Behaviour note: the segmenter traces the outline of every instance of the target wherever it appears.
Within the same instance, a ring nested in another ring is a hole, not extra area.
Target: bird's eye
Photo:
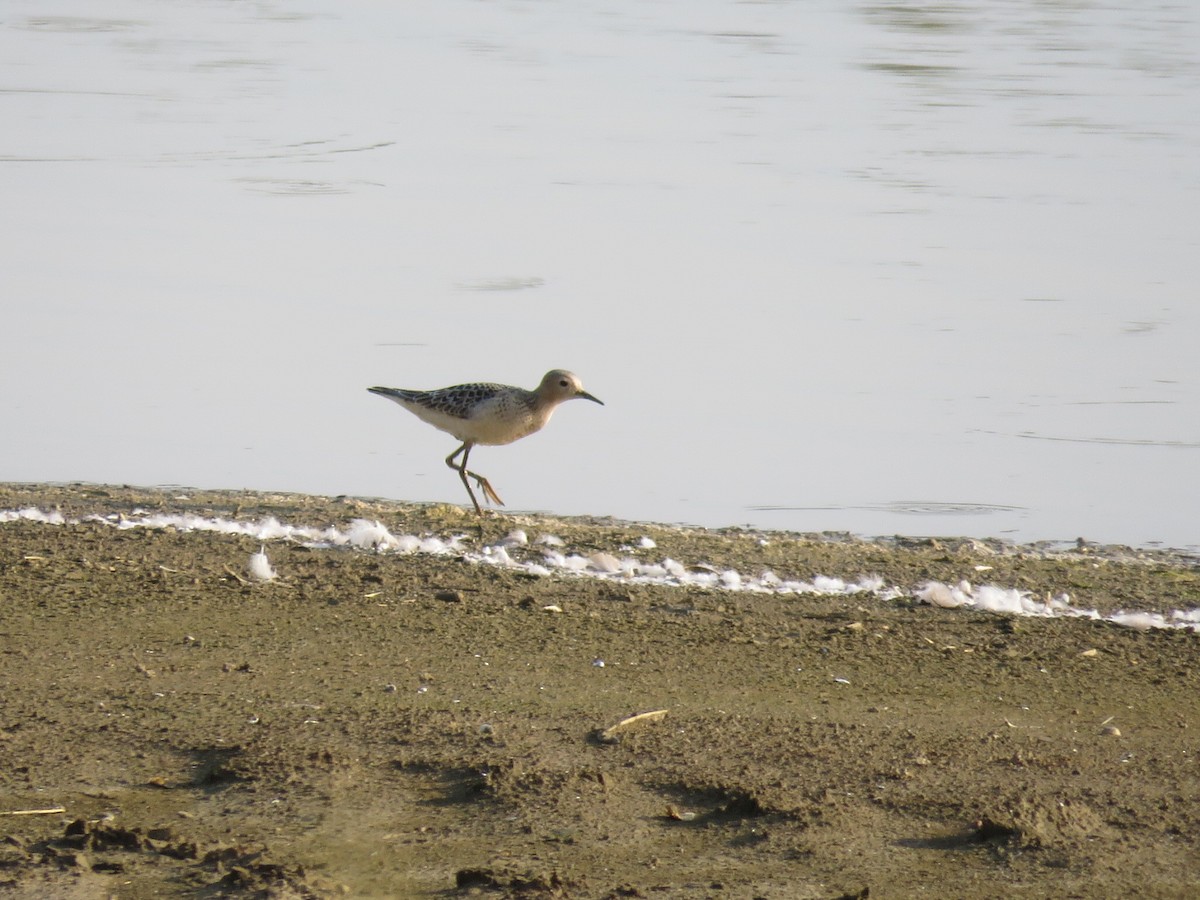
[[[564,379],[560,381],[560,386],[563,387],[567,387],[568,385],[568,381]]]

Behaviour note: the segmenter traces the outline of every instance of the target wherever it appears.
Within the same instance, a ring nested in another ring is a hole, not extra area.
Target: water
[[[568,404],[543,433],[508,448],[479,448],[471,459],[515,508],[772,528],[1200,545],[1200,366],[1198,362],[1200,261],[1200,11],[1188,4],[1109,6],[1028,2],[939,4],[669,2],[660,4],[220,2],[11,3],[0,25],[0,163],[5,440],[0,479],[189,484],[467,502],[443,460],[455,442],[365,391],[370,384],[423,388],[485,378],[533,386],[549,367],[570,367],[606,405]]]

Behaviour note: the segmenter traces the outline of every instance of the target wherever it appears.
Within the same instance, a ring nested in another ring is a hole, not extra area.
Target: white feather
[[[265,551],[265,546],[260,545],[260,551],[251,555],[248,565],[248,571],[253,578],[260,581],[269,581],[276,578],[277,574],[271,566]]]

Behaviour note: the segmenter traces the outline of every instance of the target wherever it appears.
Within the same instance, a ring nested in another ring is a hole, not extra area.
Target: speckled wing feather
[[[504,392],[512,390],[502,385],[491,383],[470,383],[429,391],[405,391],[406,398],[413,402],[433,411],[458,418],[467,419],[480,403],[494,398]]]

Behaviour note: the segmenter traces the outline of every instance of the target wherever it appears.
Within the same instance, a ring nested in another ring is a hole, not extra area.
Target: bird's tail
[[[379,386],[376,386],[366,389],[370,392],[392,399],[408,399],[411,392],[403,389],[392,388]]]

